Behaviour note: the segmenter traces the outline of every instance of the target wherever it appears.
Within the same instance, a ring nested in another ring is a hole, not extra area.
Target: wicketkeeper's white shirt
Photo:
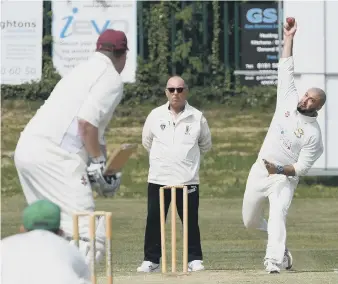
[[[142,144],[149,153],[149,166],[148,182],[163,185],[180,185],[199,184],[199,173],[201,153],[203,154],[211,149],[212,144],[211,135],[207,121],[201,112],[187,103],[183,112],[176,118],[169,109],[169,102],[151,111],[147,118],[143,128],[142,139]]]
[[[78,153],[80,149],[84,151],[84,146],[79,134],[78,123],[78,119],[83,119],[98,127],[100,144],[105,146],[104,133],[107,125],[111,119],[114,111],[122,98],[123,92],[123,84],[120,75],[116,70],[109,58],[99,52],[95,52],[93,56],[87,61],[78,65],[66,76],[60,80],[46,101],[40,108],[22,132],[26,134],[45,138],[67,150],[74,153]]]
[[[259,159],[265,159],[270,162],[283,166],[288,165],[293,165],[297,176],[305,175],[315,162],[323,153],[323,148],[322,137],[320,127],[317,121],[317,117],[311,117],[303,115],[297,111],[297,106],[300,99],[294,81],[294,62],[292,56],[287,58],[281,58],[279,62],[277,98],[277,104],[275,113],[259,154]]]
[[[90,270],[79,250],[79,249],[54,233],[42,230],[36,230],[30,232],[14,235],[1,240],[1,284],[90,284]]]

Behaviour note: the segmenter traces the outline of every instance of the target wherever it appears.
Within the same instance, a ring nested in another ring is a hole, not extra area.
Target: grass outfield
[[[201,197],[242,197],[244,191],[246,179],[250,168],[255,160],[271,120],[272,112],[263,112],[256,110],[240,110],[223,106],[216,106],[205,110],[205,115],[208,120],[212,135],[213,148],[205,157],[201,165]],[[140,144],[138,150],[129,161],[123,172],[124,174],[121,189],[118,194],[119,197],[131,197],[135,198],[144,197],[146,193],[146,184],[148,169],[148,159],[147,154],[141,144],[141,135],[144,122],[152,107],[148,106],[129,107],[119,106],[107,134],[107,143],[111,148],[125,142]],[[35,102],[25,103],[18,101],[4,101],[2,105],[2,175],[6,177],[2,182],[1,193],[7,196],[16,194],[21,192],[13,162],[9,157],[15,148],[20,132],[35,112],[39,104]],[[338,197],[338,177],[309,178],[303,178],[295,194],[296,197]]]
[[[184,283],[188,284],[211,283],[272,283],[272,278],[276,283],[309,284],[322,283],[320,284],[338,283],[338,274],[332,271],[338,267],[338,228],[337,221],[338,211],[337,200],[331,199],[295,199],[290,210],[287,227],[288,235],[288,246],[294,256],[294,266],[292,271],[284,271],[279,275],[267,275],[263,270],[262,260],[264,256],[265,244],[265,235],[261,232],[244,230],[241,219],[241,199],[215,199],[203,198],[200,205],[200,224],[204,263],[207,270],[202,272],[189,275],[180,275],[182,268],[182,239],[179,235],[182,231],[177,217],[177,268],[179,273],[175,276],[158,274],[150,275],[139,274],[135,272],[143,257],[143,241],[146,211],[146,199],[128,199],[116,198],[114,199],[97,199],[98,210],[105,210],[113,212],[113,259],[114,283],[130,284],[135,283]],[[20,224],[21,212],[25,205],[23,197],[6,197],[2,202],[2,237],[16,233]],[[170,271],[171,258],[170,214],[167,225],[167,255],[168,271]],[[98,268],[99,283],[104,283],[104,263]]]
[[[337,222],[338,210],[338,181],[336,177],[320,178],[302,178],[290,210],[287,226],[288,238],[288,246],[292,252],[295,261],[293,270],[276,275],[266,275],[262,269],[262,261],[265,249],[265,236],[260,232],[245,230],[241,220],[241,203],[248,171],[255,159],[268,127],[272,114],[268,112],[261,113],[254,110],[240,111],[222,106],[204,110],[212,132],[213,149],[205,158],[201,166],[201,183],[200,221],[202,244],[206,271],[189,275],[177,275],[173,276],[160,274],[146,275],[135,273],[137,266],[141,263],[143,255],[143,240],[146,212],[146,183],[148,166],[147,155],[141,145],[124,170],[123,184],[117,196],[111,199],[96,199],[98,210],[113,211],[113,247],[114,283],[128,284],[135,283],[184,283],[188,284],[211,283],[272,283],[272,279],[276,283],[308,284],[329,284],[338,283],[338,274],[332,271],[338,267],[338,226]],[[20,132],[38,107],[39,103],[2,102],[2,188],[1,211],[2,217],[1,238],[17,233],[20,223],[21,214],[25,205],[11,155],[14,150]],[[119,107],[108,134],[108,144],[112,146],[127,142],[140,143],[143,123],[151,108],[147,105],[135,108]],[[170,270],[170,217],[167,226],[167,239],[168,271]],[[177,236],[178,270],[182,268],[181,238]],[[98,268],[99,278],[98,283],[105,283],[104,275],[104,263]],[[177,225],[178,235],[181,231],[181,226]]]

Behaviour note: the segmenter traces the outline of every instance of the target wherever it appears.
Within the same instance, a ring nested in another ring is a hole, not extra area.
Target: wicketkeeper
[[[61,211],[59,206],[47,200],[39,200],[32,203],[25,208],[22,215],[22,226],[19,228],[21,233],[1,239],[1,284],[47,284],[74,283],[90,284],[90,270],[85,258],[76,247],[69,244],[65,239],[61,237],[62,231],[60,228]]]
[[[24,194],[29,204],[39,199],[48,199],[59,205],[61,209],[61,227],[67,240],[72,238],[72,216],[75,211],[95,211],[92,189],[92,184],[97,184],[98,193],[103,196],[113,196],[120,186],[120,175],[114,175],[109,177],[103,176],[106,160],[106,144],[104,135],[106,128],[112,117],[115,109],[121,101],[123,93],[123,84],[120,74],[125,66],[128,48],[126,35],[122,31],[112,30],[106,30],[99,36],[96,46],[96,52],[85,62],[77,66],[68,74],[60,80],[49,97],[29,122],[22,132],[15,151],[15,163]],[[89,250],[89,235],[88,220],[84,217],[79,219],[80,243],[80,249],[86,256]],[[101,259],[105,251],[104,247],[105,233],[104,221],[101,217],[97,223],[97,260]]]

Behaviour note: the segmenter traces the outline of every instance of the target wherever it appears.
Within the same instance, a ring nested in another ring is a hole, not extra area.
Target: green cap
[[[61,212],[59,206],[47,200],[39,200],[29,205],[29,206],[24,209],[23,214],[23,225],[25,229],[29,231],[37,229],[48,230],[54,230],[59,229],[60,225]]]

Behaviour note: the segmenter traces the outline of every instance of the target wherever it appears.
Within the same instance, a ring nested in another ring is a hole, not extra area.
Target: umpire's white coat
[[[148,182],[161,185],[180,185],[199,184],[199,173],[201,152],[203,154],[211,149],[212,143],[211,136],[207,121],[201,112],[187,103],[184,110],[175,120],[169,108],[169,102],[151,111],[146,120],[143,130],[142,141],[143,145],[149,152],[149,161],[150,165],[148,177]]]
[[[88,161],[88,154],[79,135],[78,128],[78,118],[83,119],[98,127],[100,144],[105,146],[104,135],[105,129],[122,97],[123,89],[122,81],[109,58],[100,53],[95,53],[88,61],[77,66],[66,76],[60,80],[49,97],[31,120],[22,132],[15,151],[15,163],[25,196],[29,204],[39,199],[48,199],[57,204],[61,207],[61,227],[67,236],[72,236],[72,214],[76,211],[93,211],[95,207],[91,187],[87,177],[86,169]],[[88,221],[80,218],[80,235],[88,238]],[[104,226],[102,222],[101,230],[97,229],[98,240],[104,240]]]

